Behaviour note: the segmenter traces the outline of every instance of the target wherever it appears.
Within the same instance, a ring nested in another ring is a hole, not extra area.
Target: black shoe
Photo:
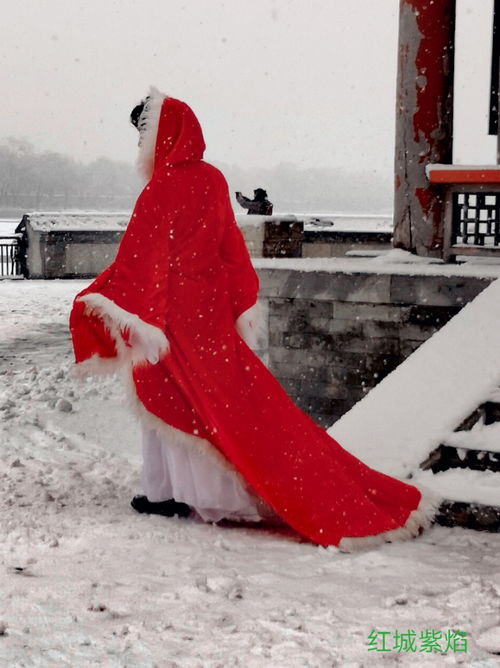
[[[172,517],[176,515],[181,518],[187,518],[191,513],[191,509],[187,504],[180,502],[176,502],[175,499],[171,499],[161,502],[150,502],[146,496],[140,495],[133,498],[130,505],[139,513],[157,514],[169,517]]]

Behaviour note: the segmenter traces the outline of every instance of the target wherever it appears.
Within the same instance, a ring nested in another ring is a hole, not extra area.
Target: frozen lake
[[[20,219],[4,218],[0,218],[0,236],[6,236],[10,235],[14,233],[16,227],[20,221]]]

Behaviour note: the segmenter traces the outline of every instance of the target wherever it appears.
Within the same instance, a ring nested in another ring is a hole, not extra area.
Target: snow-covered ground
[[[499,535],[436,527],[417,539],[353,554],[315,547],[290,532],[269,529],[206,525],[194,521],[137,515],[128,502],[139,490],[139,429],[126,409],[121,389],[111,379],[80,382],[73,378],[67,317],[72,297],[87,281],[20,281],[0,281],[0,666],[265,667],[414,665],[423,666],[461,665],[494,668],[500,661],[500,606]],[[368,634],[373,630],[390,632],[388,647],[392,647],[395,632],[415,631],[417,639],[427,630],[468,632],[468,653],[380,652],[368,650]]]

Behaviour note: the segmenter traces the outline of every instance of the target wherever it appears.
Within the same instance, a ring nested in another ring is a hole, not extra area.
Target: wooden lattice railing
[[[500,167],[492,166],[488,167],[453,165],[428,165],[427,172],[430,183],[443,187],[445,202],[445,211],[443,253],[444,261],[454,261],[457,256],[500,256]]]

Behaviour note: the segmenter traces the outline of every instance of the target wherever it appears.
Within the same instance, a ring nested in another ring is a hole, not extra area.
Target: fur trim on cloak
[[[148,93],[148,97],[143,110],[140,116],[138,128],[140,133],[139,147],[139,151],[137,159],[137,168],[141,176],[148,182],[152,177],[154,166],[156,143],[162,106],[164,101],[169,96],[161,93],[156,87],[151,86]]]
[[[149,361],[154,364],[169,350],[169,342],[161,329],[145,322],[136,315],[123,309],[110,299],[98,293],[89,293],[77,299],[85,303],[87,315],[95,314],[100,317],[113,339],[117,348],[118,355],[115,363],[120,364],[127,361],[133,364]],[[121,332],[128,332],[130,345],[126,345]]]
[[[411,512],[404,525],[398,528],[370,536],[356,537],[345,537],[340,540],[338,547],[341,552],[353,552],[358,550],[376,547],[386,542],[390,543],[417,537],[426,529],[431,525],[438,509],[441,499],[432,492],[421,487],[417,486],[422,496],[417,508]]]

